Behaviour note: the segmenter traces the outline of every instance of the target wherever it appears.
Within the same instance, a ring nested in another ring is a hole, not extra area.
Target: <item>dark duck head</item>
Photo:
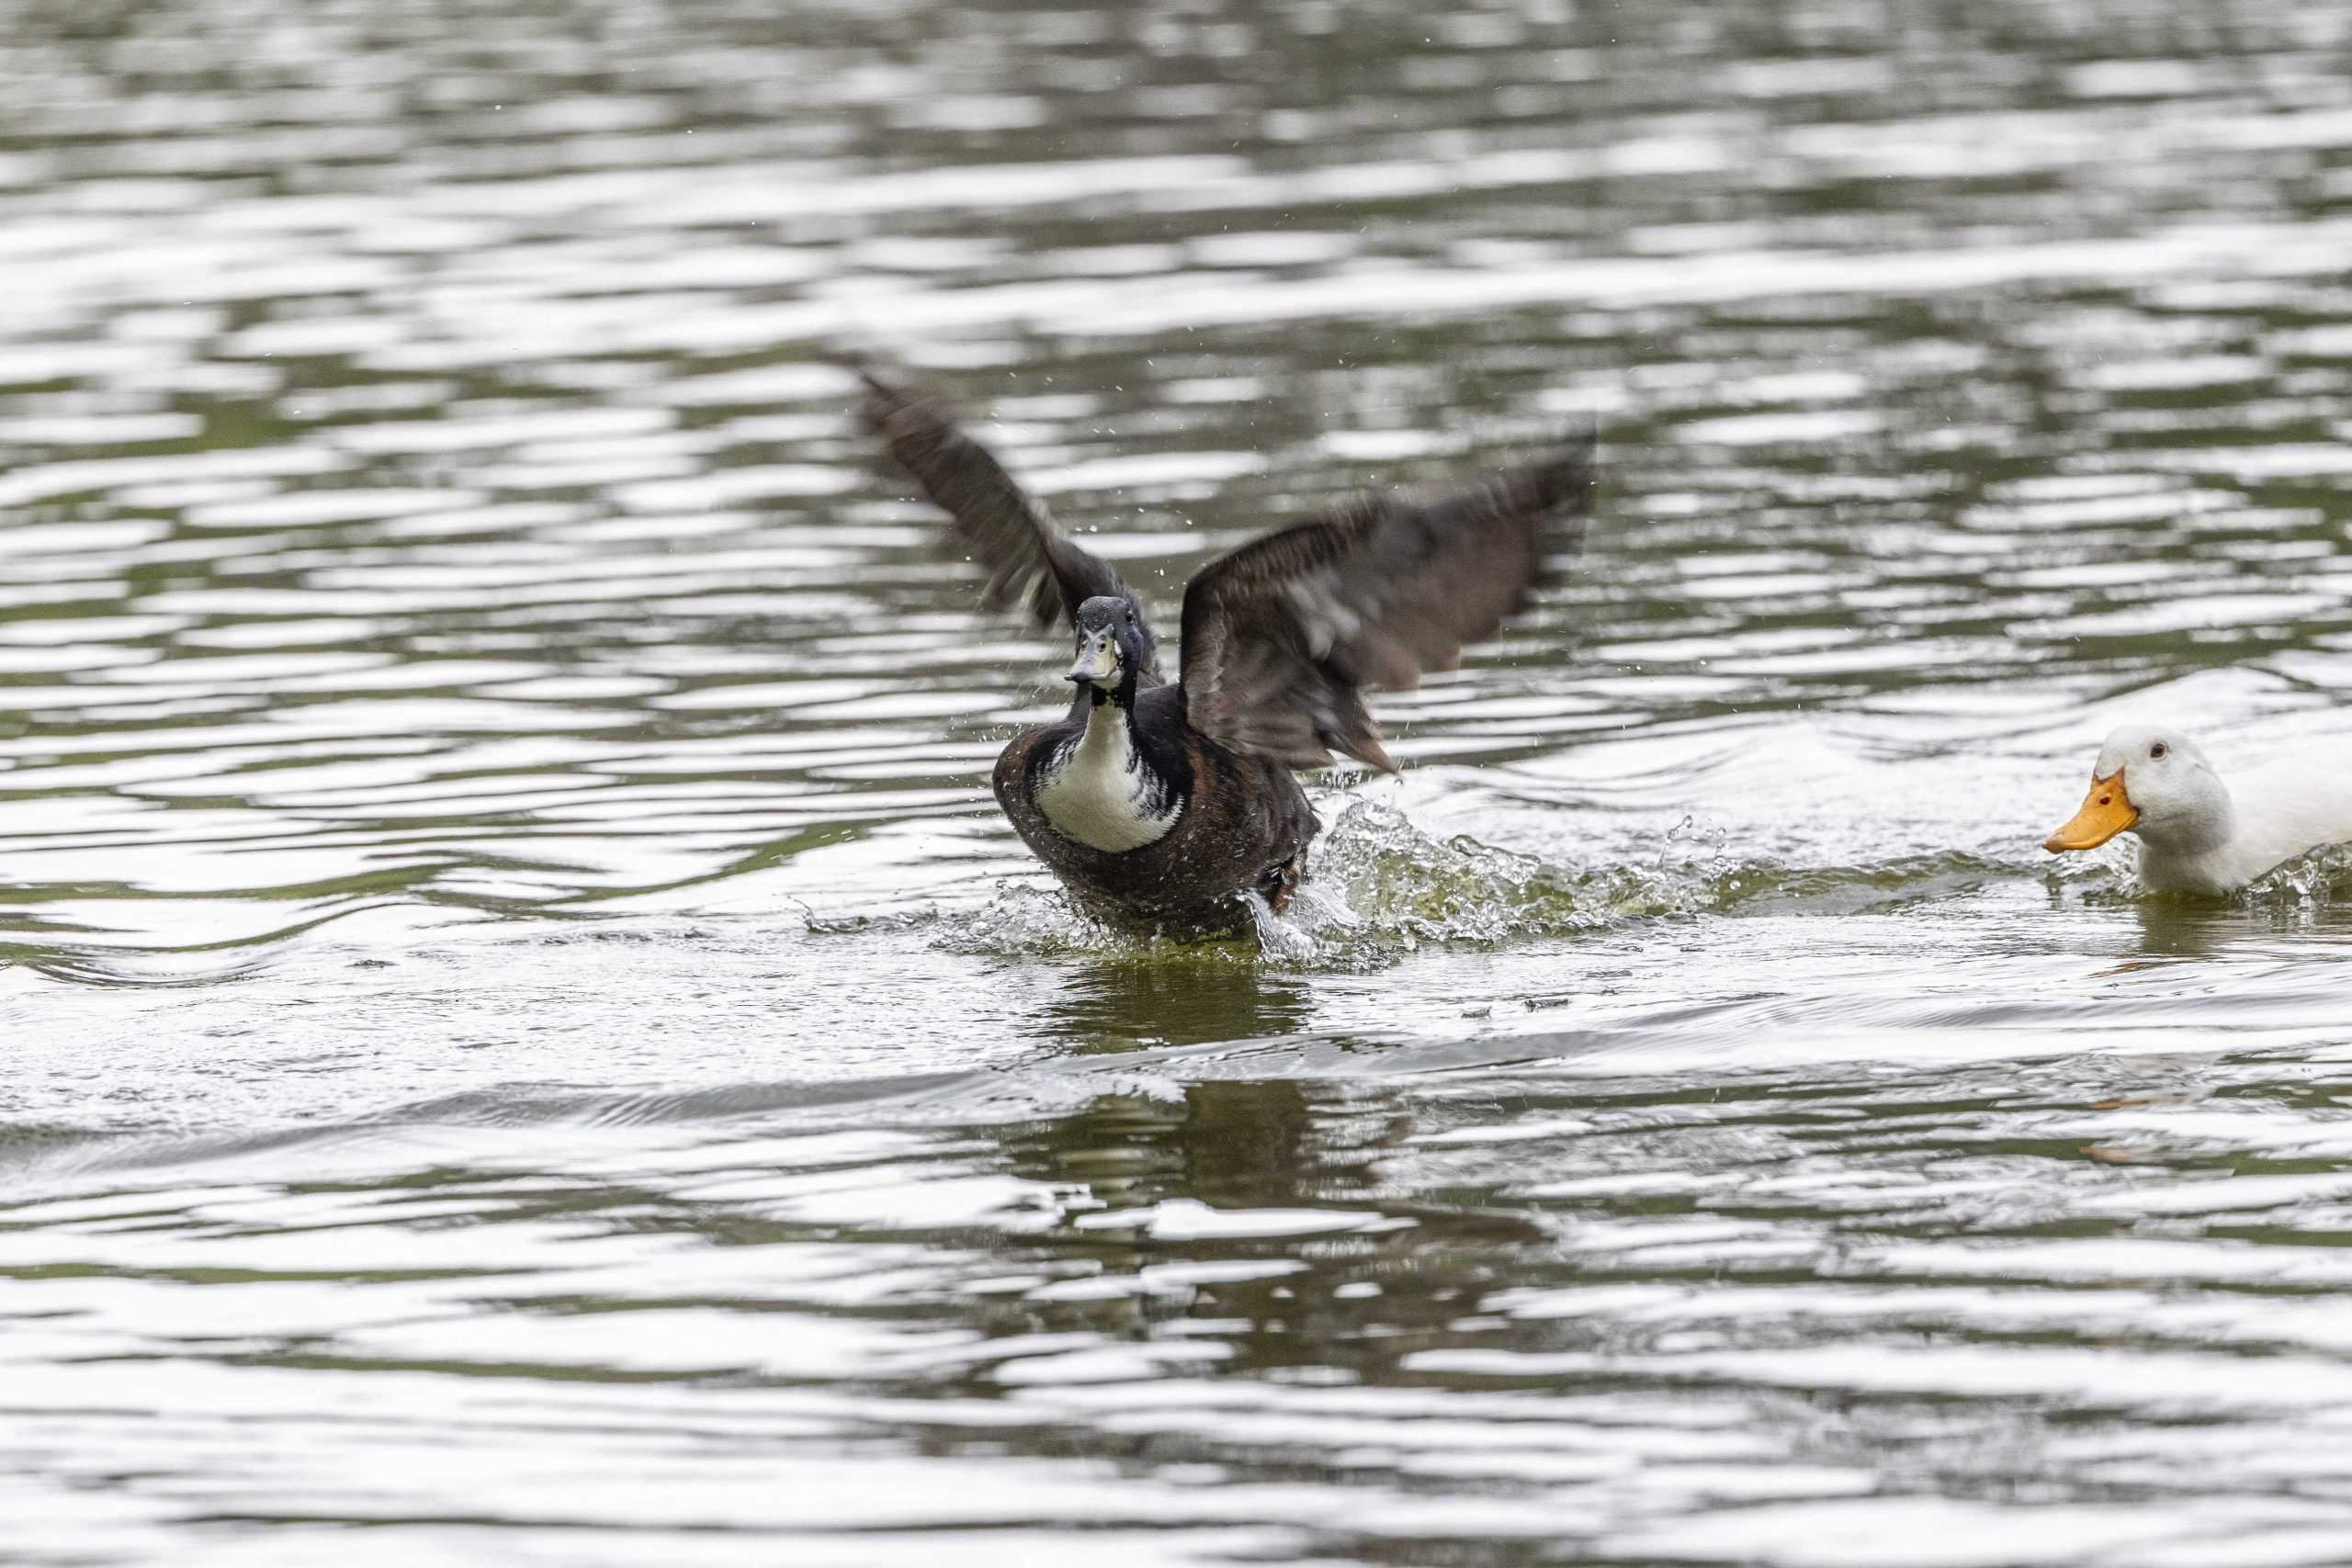
[[[1080,693],[1065,723],[1041,733],[1046,738],[1035,766],[1026,770],[1022,789],[1057,833],[1096,852],[1119,853],[1156,843],[1170,833],[1183,812],[1193,772],[1182,753],[1182,719],[1168,701],[1175,693],[1159,676],[1148,626],[1132,597],[1107,594],[1087,597],[1072,611],[1076,657],[1066,676]]]
[[[1081,603],[1074,615],[1075,660],[1065,679],[1089,692],[1095,706],[1110,701],[1124,709],[1132,710],[1139,679],[1153,664],[1152,637],[1133,600],[1121,597],[1099,594]]]

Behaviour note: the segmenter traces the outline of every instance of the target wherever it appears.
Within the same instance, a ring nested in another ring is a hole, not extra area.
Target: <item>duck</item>
[[[2149,892],[2222,895],[2236,891],[2277,867],[2317,849],[2352,841],[2352,795],[2340,757],[2334,764],[2312,756],[2289,758],[2225,781],[2196,741],[2171,728],[2142,724],[2120,727],[2106,737],[2093,767],[2090,788],[2078,813],[2044,840],[2052,853],[2089,851],[2127,831],[2137,838],[2139,879]]]
[[[1038,629],[1069,636],[1071,703],[1059,719],[1017,735],[1002,750],[991,773],[994,798],[1019,838],[1090,916],[1177,938],[1246,936],[1253,930],[1252,894],[1274,915],[1287,911],[1306,877],[1307,852],[1322,825],[1296,774],[1346,757],[1387,774],[1399,771],[1366,704],[1366,691],[1409,689],[1428,671],[1455,669],[1465,646],[1490,636],[1582,547],[1590,513],[1598,437],[1589,431],[1543,459],[1437,494],[1374,492],[1255,538],[1204,564],[1182,592],[1179,657],[1165,658],[1144,603],[1110,565],[1056,528],[1046,509],[959,421],[941,396],[869,355],[842,361],[862,385],[861,420],[898,469],[945,518],[944,536],[984,573],[983,605],[1019,611]]]

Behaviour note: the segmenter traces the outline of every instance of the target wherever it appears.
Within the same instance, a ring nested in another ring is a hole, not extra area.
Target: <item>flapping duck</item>
[[[1594,478],[1594,441],[1588,434],[1544,460],[1438,496],[1364,495],[1323,516],[1269,533],[1204,565],[1184,589],[1180,660],[1171,681],[1141,603],[1107,563],[1068,539],[987,449],[961,431],[939,400],[890,368],[858,361],[867,423],[907,475],[947,517],[956,541],[986,574],[985,603],[1022,610],[1040,629],[1066,624],[1074,644],[1069,713],[1011,741],[994,767],[994,795],[1019,835],[1091,913],[1187,936],[1240,931],[1249,922],[1240,895],[1256,892],[1278,913],[1292,901],[1319,823],[1293,771],[1328,765],[1335,751],[1383,771],[1396,771],[1363,699],[1366,689],[1408,689],[1428,671],[1453,669],[1464,645],[1491,635],[1584,540]]]

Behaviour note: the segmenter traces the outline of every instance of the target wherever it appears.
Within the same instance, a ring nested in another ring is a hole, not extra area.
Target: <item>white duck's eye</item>
[[[2169,748],[2166,743],[2160,741],[2153,745],[2149,753],[2151,760],[2162,760],[2169,753]]]

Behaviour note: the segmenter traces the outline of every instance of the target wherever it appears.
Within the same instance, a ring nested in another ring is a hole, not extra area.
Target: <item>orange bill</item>
[[[2105,781],[2095,779],[2086,798],[2075,816],[2046,839],[2044,848],[2052,852],[2095,849],[2135,825],[2141,814],[2129,799],[2121,770]]]

